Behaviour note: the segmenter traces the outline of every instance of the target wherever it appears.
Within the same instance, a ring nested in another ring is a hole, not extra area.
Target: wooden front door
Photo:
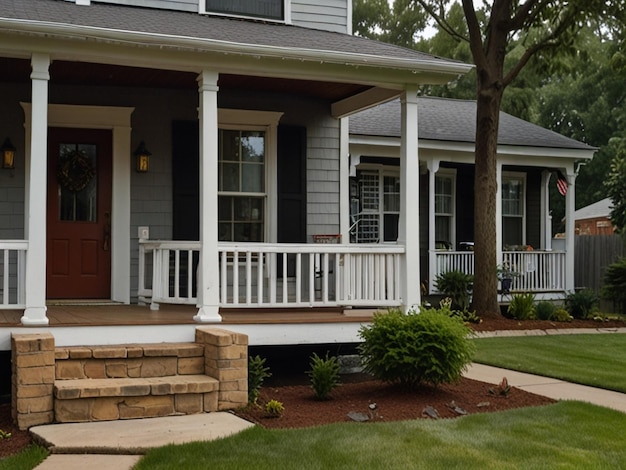
[[[48,141],[47,238],[47,299],[109,299],[111,284],[111,155],[112,133],[106,130],[50,128]]]

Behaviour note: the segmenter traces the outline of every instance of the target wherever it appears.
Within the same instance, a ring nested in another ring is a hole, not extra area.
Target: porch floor
[[[47,308],[47,316],[49,320],[49,327],[133,325],[169,325],[200,324],[192,319],[197,312],[197,307],[188,305],[173,305],[161,304],[158,311],[150,310],[149,305],[87,303],[81,304],[49,304]],[[342,308],[268,309],[229,309],[220,309],[222,322],[215,325],[260,324],[293,324],[316,323],[358,323],[370,321],[375,310],[364,309],[346,310]],[[22,310],[0,310],[0,327],[21,327]]]

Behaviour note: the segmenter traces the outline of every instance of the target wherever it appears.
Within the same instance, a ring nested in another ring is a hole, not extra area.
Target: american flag
[[[557,171],[557,183],[556,181],[557,188],[559,192],[562,196],[565,196],[567,192],[568,188],[568,183],[566,177],[559,171]]]

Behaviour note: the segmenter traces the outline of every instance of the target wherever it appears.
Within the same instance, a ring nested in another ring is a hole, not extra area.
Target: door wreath
[[[78,150],[74,150],[66,155],[65,160],[59,166],[57,174],[58,182],[62,188],[74,192],[79,192],[87,187],[95,175],[95,170],[85,153]]]

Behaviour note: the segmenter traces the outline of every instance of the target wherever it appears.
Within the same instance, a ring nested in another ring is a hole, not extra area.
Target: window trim
[[[456,193],[457,171],[455,168],[440,168],[435,174],[435,188],[433,188],[433,196],[435,199],[435,220],[438,214],[436,211],[436,177],[451,179],[451,199],[452,207],[450,219],[450,227],[451,233],[449,234],[452,250],[455,250],[456,244]],[[434,237],[436,238],[436,235],[433,230]],[[443,216],[448,214],[439,214]],[[438,240],[434,240],[435,244]]]
[[[503,187],[506,180],[519,180],[522,184],[522,195],[521,208],[522,212],[521,216],[522,222],[522,229],[521,245],[526,245],[526,235],[527,209],[526,205],[527,193],[527,174],[523,172],[507,171],[503,171],[501,177],[501,187]],[[504,247],[504,226],[503,222],[504,217],[518,217],[520,216],[507,215],[505,216],[503,208],[503,192],[501,192],[501,217],[502,243]]]
[[[292,24],[291,13],[291,0],[283,0],[283,12],[284,18],[280,19],[260,17],[242,14],[233,14],[211,11],[206,9],[206,0],[198,0],[198,13],[204,15],[219,16],[221,17],[236,18],[258,20],[277,23]]]
[[[277,239],[277,146],[278,123],[283,114],[282,112],[258,111],[231,109],[218,109],[218,129],[233,130],[249,130],[264,131],[266,140],[265,145],[265,213],[263,243],[275,243]],[[218,197],[222,194],[227,195],[235,193],[231,192],[218,192]],[[250,194],[248,193],[236,193],[240,195]]]

